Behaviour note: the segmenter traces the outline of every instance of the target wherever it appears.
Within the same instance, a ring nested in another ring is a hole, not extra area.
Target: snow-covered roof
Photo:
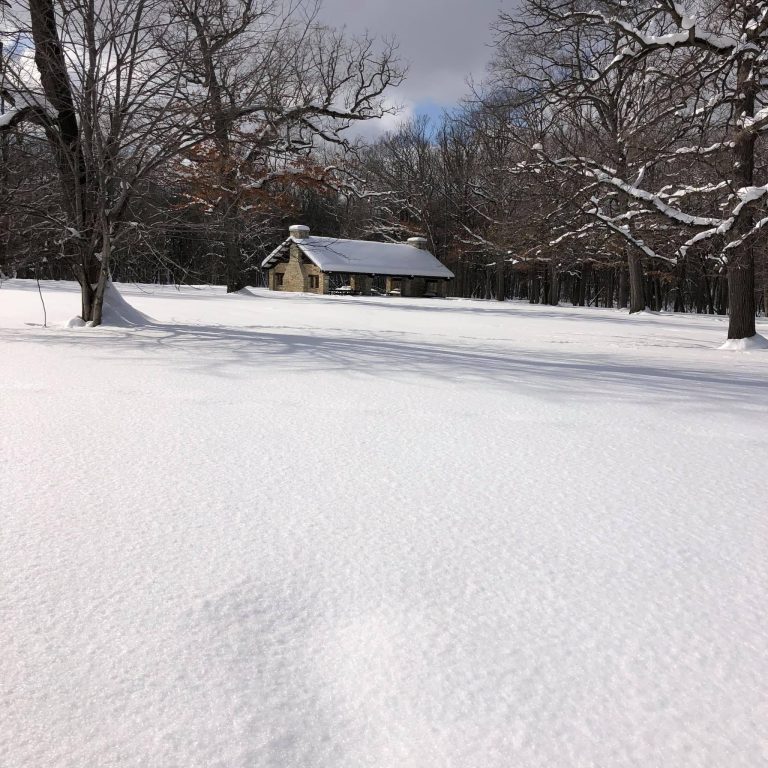
[[[325,272],[334,272],[439,278],[449,279],[454,277],[453,273],[428,251],[406,244],[365,241],[313,236],[301,238],[289,237],[263,261],[262,267],[266,268],[272,266],[283,253],[285,248],[294,242],[310,260]]]

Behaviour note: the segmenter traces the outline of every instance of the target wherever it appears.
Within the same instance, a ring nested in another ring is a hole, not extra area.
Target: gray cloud
[[[489,45],[493,37],[489,28],[501,9],[513,3],[500,0],[475,0],[471,2],[460,0],[323,0],[321,18],[329,24],[339,27],[344,26],[352,33],[368,32],[379,37],[396,38],[400,44],[399,53],[409,66],[408,80],[392,94],[392,100],[406,106],[403,117],[407,117],[415,111],[424,110],[424,105],[451,107],[468,92],[467,81],[468,76],[481,78],[491,54]],[[367,133],[392,127],[393,121],[385,121],[383,126],[369,126]]]

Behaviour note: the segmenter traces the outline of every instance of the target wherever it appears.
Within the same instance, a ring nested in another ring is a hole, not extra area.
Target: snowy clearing
[[[45,329],[35,282],[11,281],[0,286],[0,469],[2,473],[0,553],[0,766],[103,766],[456,767],[509,768],[768,765],[768,686],[766,460],[768,453],[768,350],[722,351],[726,318],[643,314],[485,302],[331,297],[250,292],[225,297],[220,289],[120,287],[131,305],[153,321],[141,328],[66,328],[80,301],[72,283],[43,283],[50,327]]]

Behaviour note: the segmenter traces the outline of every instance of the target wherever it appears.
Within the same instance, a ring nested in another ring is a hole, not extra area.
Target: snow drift
[[[106,286],[102,310],[102,325],[116,327],[140,327],[152,324],[153,319],[129,304],[110,279]],[[66,328],[78,328],[92,325],[83,321],[81,317],[77,316],[69,320],[66,324]]]
[[[755,334],[754,336],[742,339],[729,339],[719,347],[720,350],[731,351],[752,351],[768,349],[768,340],[760,334]]]
[[[119,327],[134,327],[147,325],[153,323],[152,319],[128,303],[110,280],[105,289],[102,319],[102,324]]]

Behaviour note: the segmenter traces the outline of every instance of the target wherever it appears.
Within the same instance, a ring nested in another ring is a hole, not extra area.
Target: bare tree
[[[2,133],[22,128],[48,141],[62,193],[57,211],[61,257],[70,264],[81,287],[83,319],[98,325],[116,247],[135,233],[138,222],[131,219],[131,199],[174,158],[184,153],[186,175],[198,165],[215,183],[215,208],[226,242],[228,288],[238,288],[243,278],[240,250],[241,217],[248,193],[299,173],[318,174],[317,164],[306,161],[318,145],[332,143],[345,147],[344,131],[356,122],[379,116],[389,109],[383,93],[402,79],[392,44],[378,50],[372,39],[357,40],[317,25],[306,7],[274,0],[177,0],[170,5],[162,0],[91,0],[73,5],[62,0],[17,0],[5,17],[14,32],[35,45],[32,53],[27,45],[14,57],[5,57],[3,98],[12,107],[0,121]]]
[[[371,38],[355,39],[315,23],[316,6],[279,0],[175,0],[174,11],[182,24],[183,40],[167,35],[166,46],[172,51],[189,43],[193,55],[187,59],[187,82],[198,85],[198,90],[188,89],[190,108],[200,114],[210,134],[210,141],[185,157],[179,172],[200,189],[201,178],[207,193],[195,201],[207,208],[221,231],[224,244],[228,291],[243,287],[246,278],[240,241],[244,218],[254,207],[254,194],[298,175],[322,184],[330,170],[306,160],[324,143],[348,147],[344,132],[354,123],[378,117],[391,110],[384,98],[385,91],[401,82],[403,73],[396,60],[394,45],[387,44],[379,51]]]
[[[181,99],[181,59],[170,59],[157,44],[158,31],[173,22],[159,0],[108,0],[102,3],[87,2],[73,6],[48,0],[29,0],[28,4],[18,3],[13,19],[23,34],[27,31],[34,45],[34,69],[30,68],[26,51],[19,57],[5,94],[15,109],[3,128],[27,124],[41,131],[53,152],[61,188],[60,247],[81,286],[82,319],[97,325],[101,322],[104,293],[108,284],[113,248],[130,223],[124,218],[129,201],[139,182],[181,148],[194,132]]]
[[[565,171],[579,174],[600,193],[589,213],[651,258],[661,255],[646,240],[635,235],[630,224],[641,217],[653,217],[665,240],[675,242],[675,256],[684,257],[690,249],[711,241],[728,276],[730,320],[728,338],[745,338],[755,335],[754,242],[768,218],[765,214],[768,185],[755,184],[756,150],[760,137],[768,130],[768,98],[763,71],[768,50],[768,2],[733,0],[724,3],[700,0],[685,7],[672,0],[655,0],[630,4],[608,0],[584,10],[579,3],[559,0],[531,0],[525,4],[525,19],[502,19],[512,29],[523,25],[531,35],[540,29],[557,30],[574,40],[613,39],[614,55],[592,58],[591,70],[566,77],[581,91],[581,103],[592,103],[599,114],[596,100],[627,71],[633,76],[625,104],[650,93],[647,103],[665,129],[647,133],[658,138],[653,158],[638,165],[637,173],[626,173],[619,156],[577,151],[554,153],[544,144],[540,156]],[[606,196],[616,202],[616,211],[605,211]],[[666,164],[673,173],[651,173]],[[662,94],[676,94],[668,107]],[[640,115],[647,126],[647,111]]]

